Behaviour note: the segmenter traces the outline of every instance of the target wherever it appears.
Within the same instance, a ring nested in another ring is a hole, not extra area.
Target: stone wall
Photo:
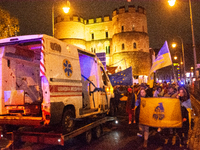
[[[133,31],[131,32],[124,32],[116,34],[113,36],[112,41],[111,50],[112,54],[125,51],[136,51],[145,52],[149,52],[149,38],[147,34],[142,32],[137,32]],[[124,44],[124,48],[122,48],[122,44]],[[134,43],[137,44],[135,46],[134,48]]]
[[[112,62],[115,63],[119,61],[121,61],[119,63],[116,63],[123,68],[125,68],[124,69],[129,67],[132,66],[133,75],[149,75],[150,68],[151,66],[150,61],[150,53],[146,52],[131,51],[127,52],[123,52],[114,54],[112,58]],[[122,61],[119,60],[125,59]]]
[[[135,31],[138,32],[143,32],[147,33],[147,21],[146,14],[142,13],[127,11],[127,12],[119,10],[119,13],[113,16],[112,20],[114,33],[115,34],[122,32],[122,25],[123,27],[123,32]]]

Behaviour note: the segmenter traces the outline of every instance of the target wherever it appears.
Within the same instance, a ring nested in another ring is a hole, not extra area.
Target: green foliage
[[[16,32],[19,32],[19,22],[17,18],[13,17],[11,17],[9,12],[0,8],[0,39],[14,36],[18,33]]]

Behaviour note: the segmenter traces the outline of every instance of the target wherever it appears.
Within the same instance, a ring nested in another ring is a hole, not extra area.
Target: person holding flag
[[[167,66],[172,65],[172,62],[170,52],[169,50],[167,41],[165,41],[164,45],[163,45],[158,54],[156,58],[153,63],[152,67],[151,67],[149,75],[148,83],[152,89],[153,86],[154,80],[154,72],[159,69],[163,68]]]
[[[141,137],[145,136],[144,137],[144,141],[143,146],[145,148],[147,148],[148,139],[149,135],[149,126],[144,125],[138,122],[139,124],[139,131],[141,132],[136,134]],[[145,89],[142,88],[140,91],[139,95],[135,104],[136,116],[138,119],[136,120],[139,120],[140,113],[140,109],[141,97],[148,97],[146,93]]]

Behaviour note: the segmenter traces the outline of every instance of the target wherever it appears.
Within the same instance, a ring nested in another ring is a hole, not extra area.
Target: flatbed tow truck
[[[86,142],[90,142],[92,132],[93,130],[97,137],[100,135],[101,127],[104,123],[114,119],[106,116],[110,111],[112,106],[110,102],[111,98],[114,98],[113,88],[103,65],[95,53],[89,51],[62,41],[50,36],[42,34],[36,35],[26,35],[0,39],[0,126],[2,127],[1,136],[6,137],[6,133],[10,133],[10,145],[15,145],[16,140],[19,139],[23,142],[30,142],[59,145],[64,145],[64,141],[81,134],[85,132]]]
[[[80,120],[76,122],[81,122],[82,127],[78,127],[77,125],[77,129],[76,129],[71,132],[65,134],[64,135],[60,129],[56,129],[56,127],[53,129],[52,127],[46,128],[48,127],[42,128],[43,127],[38,128],[26,127],[22,127],[15,131],[9,132],[1,132],[3,130],[0,130],[1,135],[0,141],[0,145],[2,143],[0,146],[0,149],[10,149],[14,150],[15,149],[15,145],[20,142],[25,142],[41,144],[59,145],[64,146],[64,143],[68,140],[75,137],[80,136],[83,138],[86,143],[90,143],[92,139],[92,137],[97,138],[98,138],[102,135],[103,131],[103,126],[106,123],[110,124],[114,121],[118,121],[116,117],[112,117],[106,116],[107,117],[103,117],[100,119],[96,119],[92,118],[88,119],[88,123],[82,123],[86,120],[82,121]]]

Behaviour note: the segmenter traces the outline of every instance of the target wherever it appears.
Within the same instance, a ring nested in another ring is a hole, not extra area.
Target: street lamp
[[[54,4],[53,2],[52,11],[52,35],[54,38]],[[63,8],[64,13],[68,13],[70,9],[70,3],[68,0],[66,3],[66,7],[65,5]]]
[[[173,43],[172,46],[174,49],[176,47],[176,43]]]
[[[196,51],[195,40],[194,36],[193,21],[192,13],[191,0],[189,0],[190,15],[191,23],[191,28],[192,36],[193,48],[194,62],[194,77],[197,78],[196,76],[197,66]],[[172,6],[174,5],[176,0],[168,0],[169,5]]]
[[[64,13],[68,13],[70,9],[70,3],[71,2],[67,1],[67,5],[64,7],[63,8]]]
[[[172,6],[174,5],[176,0],[168,0],[169,5]]]
[[[176,36],[181,40],[182,49],[182,53],[183,63],[182,61],[183,65],[183,73],[184,73],[183,77],[186,83],[185,73],[186,75],[185,68],[185,62],[184,49],[183,41],[181,37],[180,36]],[[176,47],[176,43],[173,43],[172,46],[174,49]]]
[[[174,59],[177,60],[177,56],[174,56]]]

